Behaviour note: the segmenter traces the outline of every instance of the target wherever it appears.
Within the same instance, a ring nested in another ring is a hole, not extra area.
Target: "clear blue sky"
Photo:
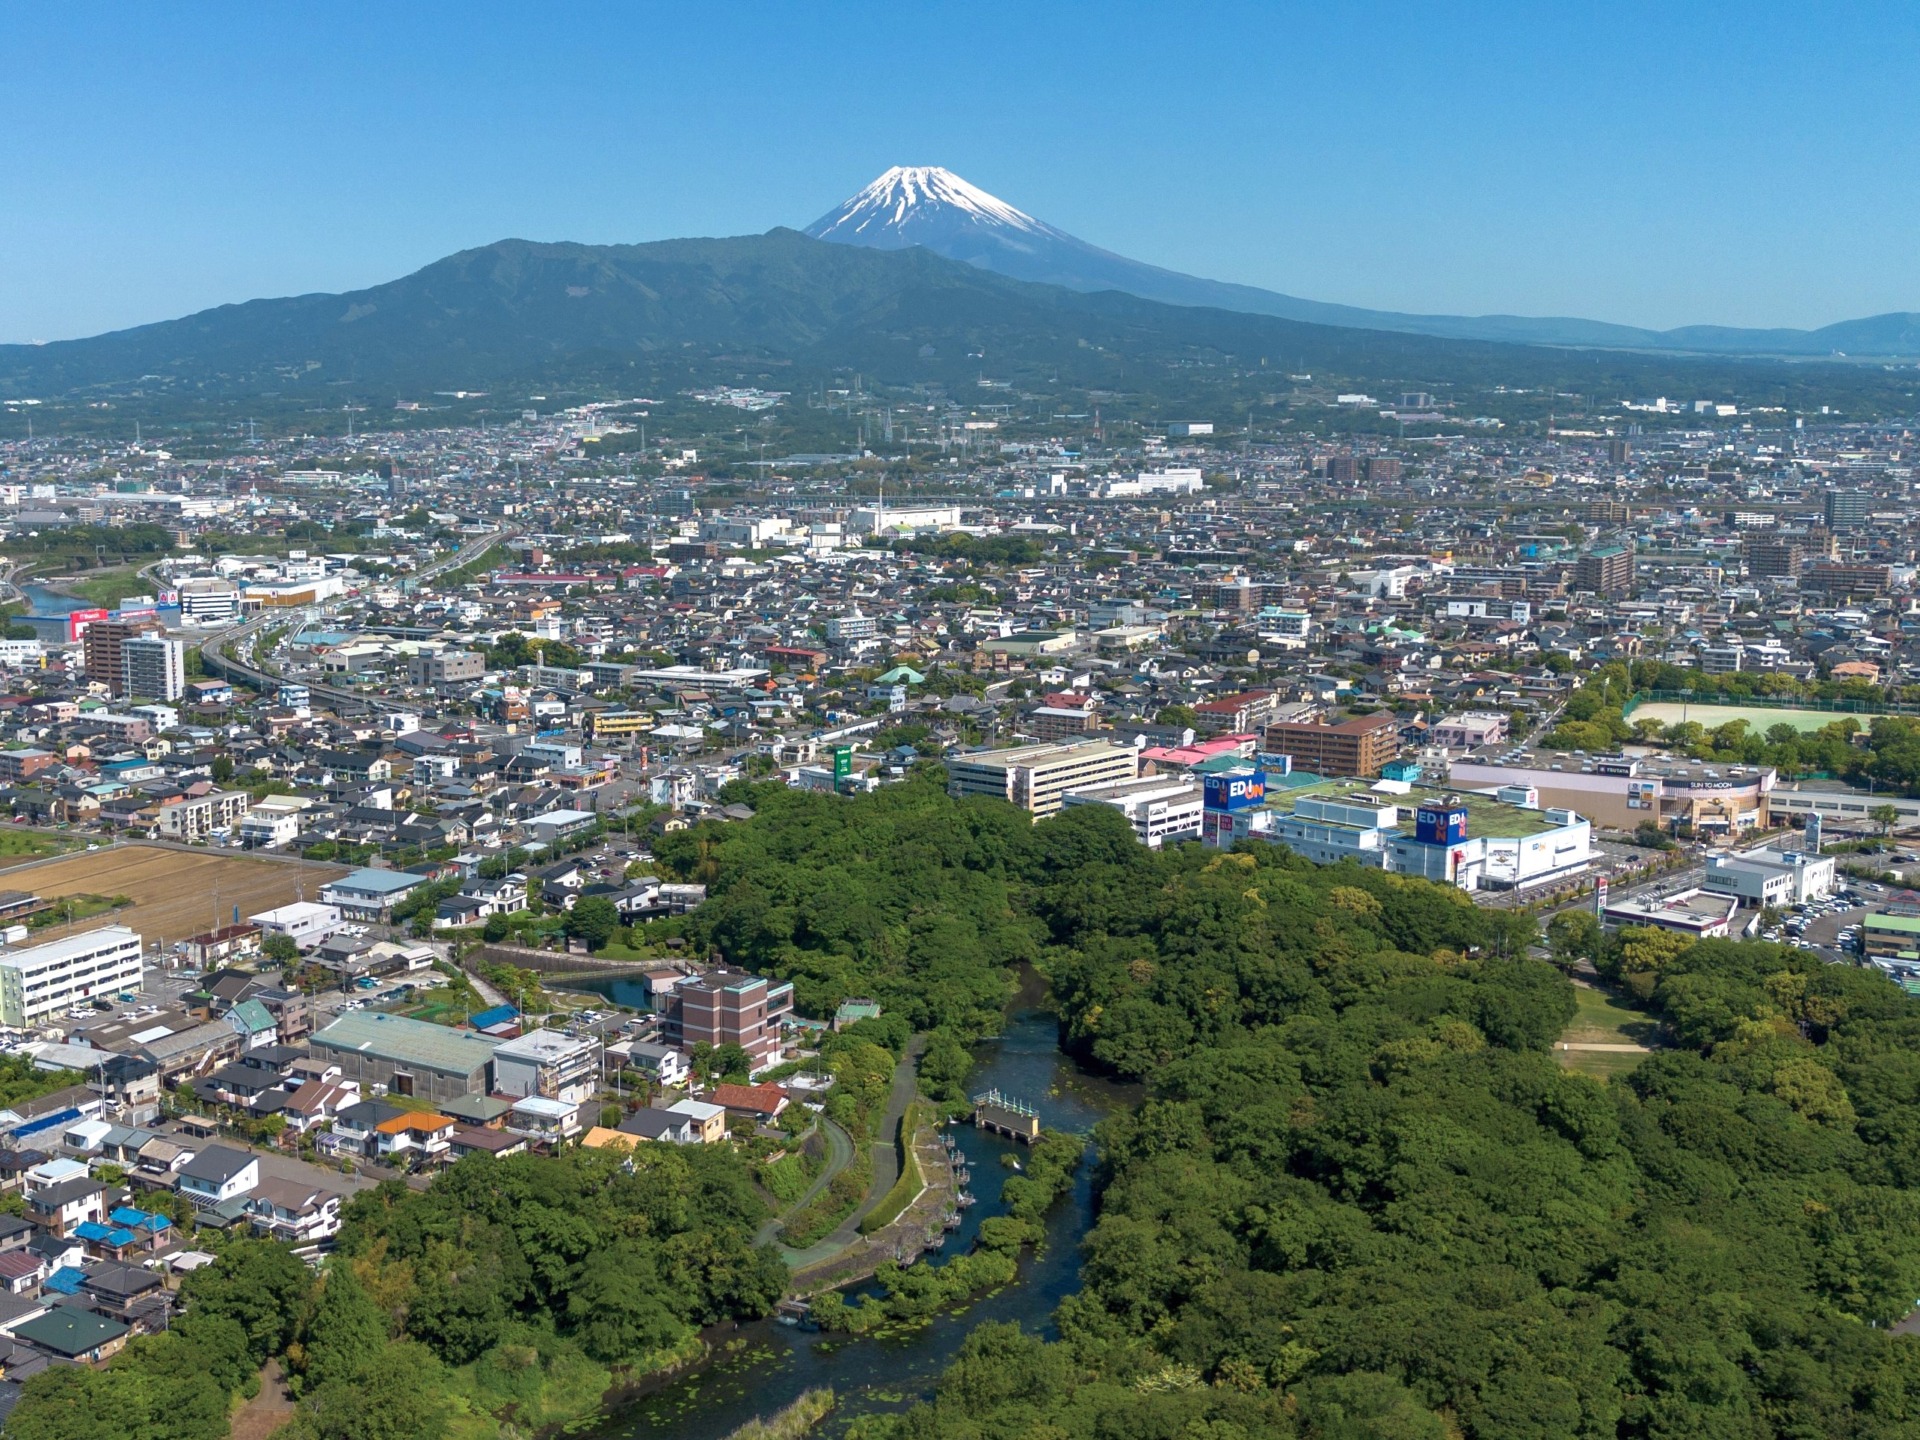
[[[1326,300],[1402,310],[1568,314],[1633,323],[1815,324],[1919,305],[1920,6],[1900,5],[1443,6],[1028,4],[724,5],[256,4],[12,4],[0,24],[0,340],[57,339],[170,317],[229,300],[377,284],[462,248],[508,236],[618,242],[805,225],[892,163],[938,164],[1083,238],[1144,261]]]

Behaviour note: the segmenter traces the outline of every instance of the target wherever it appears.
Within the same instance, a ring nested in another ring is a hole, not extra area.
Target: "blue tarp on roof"
[[[474,1029],[483,1030],[493,1026],[511,1022],[518,1019],[520,1014],[516,1007],[509,1004],[504,1004],[473,1014],[470,1018],[470,1024]]]
[[[67,1295],[74,1295],[79,1293],[87,1277],[86,1272],[78,1267],[72,1266],[62,1266],[54,1271],[43,1283],[43,1288]]]
[[[25,1138],[53,1129],[61,1127],[82,1118],[82,1112],[76,1108],[68,1108],[36,1120],[30,1120],[14,1128],[10,1133],[17,1138]]]
[[[119,1207],[110,1213],[109,1218],[115,1225],[135,1229],[149,1229],[157,1232],[170,1228],[172,1221],[166,1216],[147,1212],[131,1207]]]

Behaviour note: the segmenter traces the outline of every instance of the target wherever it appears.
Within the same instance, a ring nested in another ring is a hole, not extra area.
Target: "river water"
[[[1020,1280],[992,1295],[896,1337],[826,1335],[768,1321],[750,1323],[714,1340],[717,1359],[622,1408],[590,1433],[602,1440],[718,1440],[756,1416],[766,1416],[814,1387],[831,1386],[837,1394],[837,1409],[816,1434],[834,1437],[857,1415],[897,1409],[925,1396],[974,1326],[1014,1320],[1030,1331],[1050,1335],[1052,1313],[1061,1299],[1078,1289],[1078,1247],[1092,1220],[1092,1154],[1077,1173],[1073,1192],[1048,1213],[1045,1245],[1023,1261]],[[1055,1017],[1030,993],[1010,1013],[1003,1036],[978,1046],[970,1090],[994,1088],[1037,1106],[1044,1129],[1088,1132],[1096,1121],[1139,1098],[1137,1090],[1083,1074],[1057,1050]],[[1003,1154],[1021,1155],[1023,1147],[962,1124],[953,1131],[972,1168],[971,1190],[978,1199],[935,1262],[968,1251],[981,1219],[1001,1213],[1000,1188],[1011,1171],[1000,1162]]]
[[[28,613],[33,616],[49,617],[66,615],[74,610],[88,607],[89,602],[79,598],[58,593],[40,584],[29,582],[18,587],[28,606]]]

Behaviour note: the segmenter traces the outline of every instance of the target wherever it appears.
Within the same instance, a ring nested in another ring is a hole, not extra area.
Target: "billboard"
[[[1264,778],[1259,774],[1241,772],[1221,775],[1209,775],[1204,778],[1204,808],[1218,812],[1233,812],[1257,807],[1264,802]]]
[[[1823,835],[1823,821],[1819,812],[1811,812],[1805,818],[1804,834],[1806,850],[1813,855],[1822,853]]]
[[[1255,763],[1263,775],[1287,776],[1292,774],[1293,758],[1290,754],[1263,751],[1256,754]]]
[[[67,616],[68,640],[79,640],[93,622],[108,620],[110,612],[103,608],[90,608],[71,611]]]
[[[1420,805],[1416,812],[1415,837],[1421,843],[1436,845],[1449,845],[1464,841],[1467,837],[1468,812],[1464,806],[1437,804]]]
[[[848,746],[838,746],[833,751],[833,774],[836,785],[850,778],[852,771],[852,748]]]

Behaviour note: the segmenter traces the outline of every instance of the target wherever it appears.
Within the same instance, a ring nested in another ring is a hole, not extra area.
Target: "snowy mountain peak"
[[[815,238],[878,248],[893,248],[922,244],[938,249],[938,242],[957,229],[983,228],[1019,231],[1038,236],[1053,236],[1057,231],[940,166],[895,166],[808,228],[806,233]]]

